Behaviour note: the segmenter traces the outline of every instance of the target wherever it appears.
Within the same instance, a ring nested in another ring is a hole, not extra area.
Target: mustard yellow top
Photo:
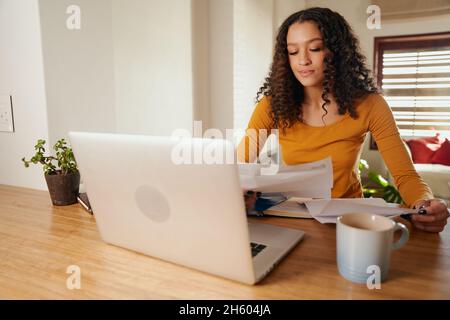
[[[418,200],[433,198],[431,190],[415,171],[412,161],[401,138],[392,113],[388,105],[382,96],[378,94],[369,94],[355,103],[358,119],[352,119],[348,113],[337,122],[323,127],[312,126],[299,122],[284,131],[279,130],[279,141],[284,162],[288,165],[300,164],[320,160],[331,155],[333,166],[333,174],[334,184],[332,191],[332,198],[349,198],[362,197],[362,188],[358,172],[358,162],[362,146],[367,133],[371,132],[386,164],[405,203],[410,206],[414,205]],[[247,128],[246,133],[238,148],[238,159],[243,162],[253,161],[254,157],[249,154],[249,145],[256,144],[258,154],[265,140],[258,139],[252,134],[255,130],[265,129],[270,133],[272,120],[270,114],[270,103],[268,97],[263,97],[256,106]]]

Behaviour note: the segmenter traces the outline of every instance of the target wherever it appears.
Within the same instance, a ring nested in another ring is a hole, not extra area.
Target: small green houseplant
[[[53,148],[56,153],[56,156],[50,155],[45,155],[45,150],[44,146],[46,142],[45,140],[39,139],[35,146],[36,154],[29,160],[22,158],[25,167],[29,167],[30,163],[36,164],[40,164],[43,166],[44,174],[52,202],[55,205],[69,205],[77,202],[77,197],[79,192],[80,176],[75,158],[72,150],[67,144],[64,138],[57,141]]]
[[[392,185],[380,174],[374,171],[369,169],[369,166],[366,160],[360,158],[359,167],[359,175],[363,171],[367,171],[367,176],[370,182],[363,185],[363,193],[365,198],[376,197],[382,197],[386,202],[394,203],[403,204],[403,200],[400,194],[396,188]]]

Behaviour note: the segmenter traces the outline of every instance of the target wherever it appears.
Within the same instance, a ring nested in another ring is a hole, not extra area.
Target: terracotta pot
[[[45,177],[48,188],[53,205],[59,206],[68,205],[72,204],[77,203],[77,198],[79,191],[80,180],[80,176],[79,172],[62,175],[59,171],[58,174],[45,175]]]

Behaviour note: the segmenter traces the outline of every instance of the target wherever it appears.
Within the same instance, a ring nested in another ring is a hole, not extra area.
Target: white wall
[[[173,0],[169,1],[151,0],[134,0],[130,1],[112,0],[112,20],[114,43],[114,59],[116,102],[116,132],[138,134],[170,135],[174,129],[181,128],[191,129],[193,117],[191,26],[191,0]]]
[[[66,138],[69,131],[82,131],[115,132],[115,106],[113,59],[113,50],[111,20],[111,0],[40,0],[40,11],[46,87],[47,105],[49,124],[49,135],[52,145],[61,138]],[[70,15],[65,12],[70,5],[79,5],[81,12],[81,30],[69,30],[66,25],[66,21]]]
[[[287,17],[296,12],[304,9],[306,5],[306,0],[273,0],[273,23],[274,37],[276,36],[278,29]]]
[[[49,131],[52,142],[66,135],[71,130],[167,135],[175,128],[190,128],[192,123],[192,73],[190,0],[157,1],[139,0],[126,1],[120,0],[58,0],[40,0],[40,7],[49,121]],[[81,8],[81,30],[69,30],[66,26],[66,20],[69,16],[66,12],[67,6],[76,4]]]
[[[255,106],[255,96],[268,74],[272,58],[272,53],[273,41],[271,37],[273,30],[272,18],[273,16],[273,5],[272,0],[248,0],[244,1],[235,1],[233,13],[233,56],[234,60],[233,65],[233,95],[234,119],[233,128],[245,129]]]
[[[232,128],[233,122],[233,25],[233,4],[234,0],[209,0],[209,17],[210,24],[209,41],[210,45],[209,50],[209,67],[210,93],[211,127],[223,130],[227,128]]]
[[[176,128],[191,128],[193,116],[191,25],[191,0],[152,1],[136,0],[129,1],[111,0],[38,0],[0,0],[0,94],[13,95],[16,133],[0,133],[0,145],[3,149],[0,170],[0,183],[42,189],[46,189],[41,166],[25,169],[20,160],[23,156],[33,155],[34,145],[38,138],[46,139],[52,146],[58,139],[66,137],[69,130],[168,135]],[[66,20],[71,15],[66,12],[68,5],[78,5],[81,10],[81,30],[69,30],[66,26]]]
[[[38,139],[48,140],[48,128],[45,95],[44,79],[38,5],[37,0],[22,1],[12,0],[0,0],[0,95],[12,95],[15,127],[15,133],[0,132],[0,183],[5,184],[42,189],[46,188],[42,167],[38,165],[25,169],[20,159],[25,156],[28,158],[34,155],[34,145]]]
[[[52,140],[64,137],[69,130],[78,130],[162,135],[169,134],[176,128],[190,128],[192,121],[192,69],[190,17],[190,0],[157,1],[139,0],[126,1],[120,0],[60,0],[41,0],[41,10],[44,58],[46,77],[50,136]],[[81,8],[81,30],[70,30],[66,28],[66,7],[75,4]]]
[[[192,43],[192,87],[193,101],[193,119],[196,121],[202,121],[203,131],[211,127],[211,120],[210,99],[211,101],[209,75],[211,60],[209,56],[210,38],[210,20],[209,13],[210,9],[209,0],[195,0],[191,2],[192,21],[191,25]]]

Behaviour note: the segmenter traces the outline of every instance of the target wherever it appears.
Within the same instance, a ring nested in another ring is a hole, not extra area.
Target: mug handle
[[[409,238],[409,231],[405,225],[401,223],[396,222],[395,226],[393,230],[394,234],[397,230],[401,230],[402,232],[402,234],[399,240],[392,245],[392,249],[395,250],[399,249],[405,245]]]

